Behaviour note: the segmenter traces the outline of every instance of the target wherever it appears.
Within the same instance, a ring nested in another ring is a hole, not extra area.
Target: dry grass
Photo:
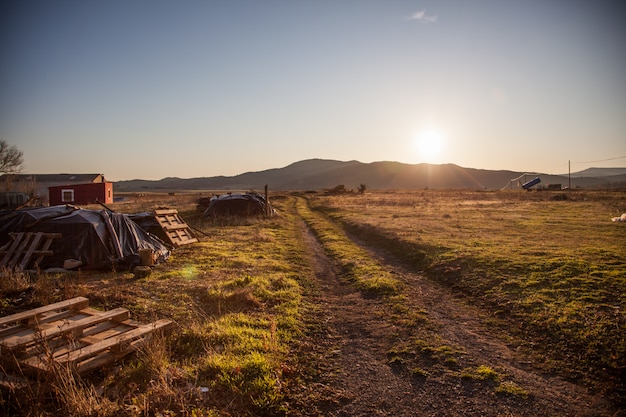
[[[290,340],[298,334],[301,291],[300,283],[308,279],[307,265],[297,223],[285,217],[268,220],[260,219],[218,224],[204,220],[195,208],[198,195],[135,196],[126,201],[109,205],[114,211],[132,213],[163,207],[176,208],[186,221],[198,231],[201,242],[175,249],[167,262],[154,267],[150,276],[138,280],[128,271],[95,272],[65,275],[39,274],[32,278],[22,274],[9,274],[9,279],[2,279],[0,316],[10,314],[78,295],[89,298],[91,306],[101,309],[126,307],[136,321],[149,322],[159,318],[170,318],[176,323],[174,332],[167,336],[154,337],[137,355],[129,356],[118,364],[81,377],[62,369],[38,382],[30,380],[28,401],[24,401],[23,391],[3,392],[1,410],[17,415],[128,416],[161,415],[182,415],[207,416],[253,414],[281,414],[283,408],[282,377]],[[37,395],[43,390],[49,394]]]
[[[95,387],[90,383],[85,381],[80,377],[76,376],[72,369],[67,366],[56,366],[50,383],[54,396],[58,403],[58,411],[67,416],[108,416],[113,415],[120,409],[117,403],[98,393]],[[39,402],[39,398],[35,402]]]
[[[302,294],[312,272],[295,205],[304,201],[293,197],[275,200],[281,216],[271,219],[208,221],[196,209],[198,194],[180,193],[176,195],[127,195],[128,200],[109,205],[115,212],[132,213],[163,207],[176,208],[190,225],[199,231],[200,243],[177,248],[167,262],[154,267],[152,275],[137,280],[129,271],[44,275],[6,274],[0,282],[0,315],[6,315],[80,295],[89,298],[92,306],[103,309],[127,307],[133,318],[144,323],[166,317],[177,323],[173,334],[156,336],[143,350],[121,362],[81,378],[63,369],[17,392],[1,391],[0,408],[7,414],[30,416],[66,415],[129,416],[161,415],[174,416],[287,415],[283,383],[294,375],[288,364],[291,342],[301,334]],[[574,194],[569,201],[551,200],[549,193],[494,193],[419,191],[410,193],[369,192],[364,195],[322,197],[306,196],[311,206],[301,207],[301,215],[316,223],[321,240],[327,232],[327,250],[352,280],[364,279],[370,270],[390,279],[382,267],[347,240],[336,240],[344,231],[332,231],[333,222],[375,246],[390,251],[431,278],[491,310],[495,326],[504,326],[522,347],[541,352],[546,369],[595,379],[624,369],[626,353],[623,336],[626,286],[626,228],[609,220],[626,211],[626,198],[623,193]],[[444,341],[418,344],[419,340],[410,340],[406,351],[427,354],[454,370],[453,362],[461,354]],[[401,296],[390,297],[398,324],[404,311]],[[503,381],[499,394],[525,395],[512,383]],[[402,361],[407,354],[400,345],[389,358]],[[341,257],[345,255],[362,259],[352,265]],[[381,292],[385,298],[401,289],[394,283],[394,292]]]
[[[623,329],[626,325],[626,229],[623,225],[611,222],[611,218],[626,211],[626,192],[573,192],[569,194],[542,192],[469,192],[418,191],[414,192],[370,192],[363,196],[349,195],[315,198],[311,205],[372,245],[386,249],[425,273],[431,279],[462,294],[493,313],[492,325],[501,326],[513,335],[520,346],[541,354],[535,357],[550,371],[594,381],[601,387],[607,382],[623,387],[626,351]]]

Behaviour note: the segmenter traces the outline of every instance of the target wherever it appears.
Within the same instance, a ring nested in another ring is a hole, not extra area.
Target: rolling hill
[[[567,175],[549,175],[537,173],[527,173],[504,170],[486,170],[462,167],[452,164],[407,164],[396,162],[381,162],[363,163],[356,161],[342,161],[319,159],[310,159],[293,163],[285,167],[255,172],[248,172],[233,176],[217,176],[185,179],[170,177],[159,180],[137,180],[119,181],[115,183],[115,190],[119,192],[136,192],[192,190],[260,190],[267,184],[271,190],[312,190],[329,189],[342,184],[348,189],[356,189],[362,183],[369,189],[456,189],[495,190],[505,188],[519,188],[519,184],[537,177],[541,178],[541,186],[560,183],[563,187],[568,186],[570,180]],[[587,170],[571,175],[571,188],[597,188],[622,187],[626,186],[626,169],[622,168],[609,169],[604,168]]]

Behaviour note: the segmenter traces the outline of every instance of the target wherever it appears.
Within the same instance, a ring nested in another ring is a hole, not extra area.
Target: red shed
[[[98,202],[108,204],[113,202],[113,182],[102,182],[100,183],[92,183],[65,185],[49,187],[49,202],[50,206],[66,204],[74,204],[78,205],[91,204]]]

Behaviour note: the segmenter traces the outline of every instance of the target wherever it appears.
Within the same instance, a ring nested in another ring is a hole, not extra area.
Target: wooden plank
[[[8,336],[23,336],[34,330],[43,329],[47,329],[56,325],[63,320],[71,320],[75,321],[94,314],[79,314],[84,310],[80,310],[78,315],[76,311],[70,310],[64,310],[59,312],[54,312],[44,313],[39,316],[37,320],[32,323],[22,323],[5,328],[0,330],[0,346],[2,343],[2,339],[10,338]]]
[[[124,343],[129,342],[148,333],[171,325],[173,321],[162,319],[152,323],[143,325],[128,331],[118,336],[108,338],[100,342],[94,344],[85,349],[81,349],[80,351],[75,351],[68,355],[67,358],[62,358],[60,362],[75,362],[75,361],[90,357],[105,350],[110,349],[118,350],[119,351],[124,350]]]
[[[30,381],[26,378],[22,376],[13,375],[9,375],[5,373],[0,374],[0,385],[6,389],[10,390],[10,392],[15,392],[24,389],[26,389],[32,386]]]
[[[17,235],[14,233],[9,233],[10,238],[11,236],[12,242],[8,243],[3,248],[9,247],[2,252],[6,255],[3,259],[3,264],[2,266],[5,266],[7,264],[4,261],[10,259],[10,258],[15,251],[19,245],[20,244],[20,240],[18,240]]]
[[[88,329],[86,329],[81,338],[75,341],[72,345],[68,344],[60,345],[55,348],[51,354],[52,357],[56,359],[68,355],[70,352],[84,349],[94,344],[109,338],[119,336],[138,327],[128,325],[126,321],[119,323],[108,321]],[[98,331],[93,330],[98,327]]]
[[[168,225],[164,225],[162,226],[164,230],[169,231],[183,230],[188,228],[188,225],[184,224],[173,224],[175,225],[170,224]]]
[[[79,310],[87,307],[89,302],[88,298],[82,297],[76,297],[71,299],[44,306],[30,310],[0,318],[0,326],[35,318],[45,313],[63,310],[64,309],[70,309]]]
[[[7,265],[7,269],[13,269],[17,263],[25,249],[28,247],[32,234],[28,233],[20,234],[21,243],[11,259]]]
[[[22,238],[20,234],[10,233],[9,235],[13,240],[12,244],[6,252],[0,264],[0,267],[4,268],[8,268],[9,263],[13,258],[17,250],[21,243]]]
[[[32,328],[28,334],[21,336],[14,336],[6,338],[0,342],[1,345],[9,349],[15,349],[27,344],[37,341],[43,341],[70,333],[74,334],[76,338],[79,338],[84,328],[89,327],[104,321],[111,320],[120,322],[129,318],[129,311],[123,308],[116,308],[116,309],[108,311],[95,315],[86,317],[73,322],[65,320],[58,325],[49,328],[37,330]]]
[[[55,359],[66,355],[73,351],[83,349],[91,345],[102,341],[109,338],[116,337],[143,325],[130,319],[120,323],[109,321],[103,322],[95,326],[85,329],[81,338],[73,341],[71,345],[65,340],[61,338],[49,341],[49,346],[46,346],[46,354],[47,358],[51,357]],[[24,358],[38,356],[42,354],[41,348],[28,347],[21,357]],[[60,339],[63,343],[57,343]]]
[[[92,356],[103,351],[110,349],[121,351],[125,350],[124,344],[153,331],[170,326],[173,322],[164,318],[153,323],[143,325],[115,337],[109,338],[80,350],[71,352],[67,357],[59,358],[59,362],[66,363],[75,362]]]
[[[36,358],[40,358],[41,366],[49,366],[50,361],[55,361],[61,357],[66,357],[69,353],[89,347],[93,343],[94,337],[89,336],[77,339],[59,338],[49,340],[45,345],[39,344],[31,344],[24,349],[19,351],[19,355],[20,363],[30,366],[29,364],[37,362]],[[136,328],[113,322],[107,321],[87,329],[83,335],[87,333],[93,334],[91,329],[103,327],[110,329],[112,328],[116,330],[111,334],[118,335]],[[44,367],[38,370],[46,370]]]
[[[113,362],[116,360],[120,359],[128,354],[137,350],[147,342],[146,338],[140,338],[133,341],[128,345],[126,350],[118,352],[112,351],[105,352],[82,361],[76,365],[77,371],[80,374],[93,370]]]
[[[79,310],[69,309],[56,312],[51,312],[45,313],[39,316],[36,325],[40,327],[48,327],[54,323],[54,322],[75,317],[80,313],[84,317],[91,314],[85,313],[83,309]]]
[[[43,237],[42,231],[37,233],[33,234],[33,238],[26,253],[24,255],[19,267],[22,270],[24,270],[28,264],[35,250],[38,246]]]
[[[47,239],[42,248],[41,249],[42,252],[47,252],[45,253],[40,254],[37,258],[34,263],[35,267],[38,267],[41,262],[46,255],[52,255],[52,251],[49,251],[51,245],[53,241],[53,239],[61,238],[63,234],[59,233],[48,233],[44,235]]]
[[[178,238],[179,239],[178,246],[182,246],[181,245],[194,243],[198,241],[198,239],[194,238],[190,238],[185,235],[179,235]]]
[[[15,349],[15,347],[6,345],[5,342],[11,343],[13,341],[26,337],[34,337],[38,339],[42,332],[48,332],[68,323],[79,321],[94,314],[85,314],[83,310],[78,311],[68,310],[63,310],[59,312],[50,312],[41,314],[38,318],[30,323],[26,322],[22,322],[18,325],[3,329],[0,333],[0,348]],[[19,352],[13,352],[22,356],[28,356],[32,346],[23,345],[19,347]],[[45,348],[51,350],[59,343],[52,343],[49,339]],[[41,350],[41,346],[37,349]]]
[[[165,215],[178,214],[178,210],[176,209],[157,209],[153,212],[157,215]]]
[[[1,329],[0,330],[0,338],[13,334],[24,328],[24,327],[19,325],[15,325],[13,326],[8,327]]]
[[[129,330],[139,327],[142,324],[132,324],[132,320],[126,320],[120,323],[114,322],[105,322],[98,325],[85,331],[82,339],[87,341],[90,345],[105,339],[119,335]]]
[[[35,254],[37,257],[36,266],[45,256],[54,254],[49,250],[53,239],[63,236],[59,233],[27,232],[21,232],[19,233],[8,233],[13,240],[11,246],[6,245],[1,249],[4,255],[0,261],[0,266],[9,269],[18,268],[21,270],[26,269]],[[43,248],[38,248],[42,243],[43,240]]]
[[[188,239],[192,239],[194,237],[189,233],[187,228],[182,228],[184,229],[170,230],[169,232],[170,236],[172,236],[182,240]]]
[[[12,241],[8,241],[6,244],[1,247],[0,248],[0,254],[5,254],[8,250],[8,249],[12,244],[13,243]]]

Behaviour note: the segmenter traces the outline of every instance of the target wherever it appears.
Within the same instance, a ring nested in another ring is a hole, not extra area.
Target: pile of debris
[[[617,217],[613,217],[612,220],[614,222],[626,222],[626,213],[623,213],[621,216]]]
[[[162,262],[168,258],[172,249],[182,243],[197,242],[186,225],[168,223],[167,230],[161,230],[168,239],[164,240],[145,230],[129,215],[103,210],[89,210],[70,205],[59,206],[30,208],[11,211],[0,211],[0,267],[9,268],[50,270],[56,268],[72,269],[79,267],[85,269],[125,268],[131,269],[142,263],[142,253],[150,253],[152,258],[150,264]],[[181,236],[182,241],[175,236]]]
[[[263,216],[272,216],[277,214],[266,199],[262,194],[255,192],[248,192],[246,193],[230,193],[218,196],[211,197],[206,204],[206,208],[204,212],[204,217],[227,217],[236,216],[240,217]]]

